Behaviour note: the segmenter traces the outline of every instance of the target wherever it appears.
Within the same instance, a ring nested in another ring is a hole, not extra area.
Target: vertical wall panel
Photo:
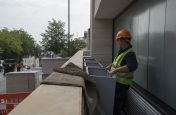
[[[165,37],[165,70],[165,81],[163,85],[163,89],[160,89],[164,91],[166,95],[165,96],[165,100],[168,104],[172,106],[176,109],[176,76],[176,0],[167,0],[166,18],[166,22]]]
[[[166,6],[164,0],[162,0],[164,1],[156,5],[153,5],[150,9],[150,19],[149,36],[149,54],[148,76],[148,90],[155,95],[162,99],[164,98],[165,92],[160,88],[162,88],[165,81],[164,68],[164,35],[165,17],[165,8]],[[153,4],[157,1],[152,1],[153,3]]]
[[[175,100],[176,94],[176,50],[175,52],[176,46],[176,0],[139,0],[131,7],[120,17],[116,18],[115,22],[115,31],[116,31],[122,28],[129,28],[132,34],[133,38],[132,42],[134,50],[135,50],[139,64],[138,69],[135,73],[134,81],[143,87],[172,107],[176,110],[176,98]],[[121,19],[125,20],[122,24]],[[114,50],[115,54],[118,51]]]
[[[139,19],[137,15],[136,17],[132,18],[131,25],[131,29],[132,41],[131,41],[133,45],[133,48],[136,54],[138,54],[138,43],[137,45],[138,41],[138,35],[139,37],[138,32],[138,25]]]
[[[146,10],[140,15],[139,14],[138,27],[138,32],[137,47],[138,45],[137,54],[138,63],[138,68],[135,75],[135,79],[134,80],[140,85],[144,88],[147,88],[147,67],[148,59],[147,61],[148,57],[148,35],[149,19],[149,11],[148,9]]]

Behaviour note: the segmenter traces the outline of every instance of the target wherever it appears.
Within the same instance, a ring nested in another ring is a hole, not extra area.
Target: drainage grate
[[[162,113],[161,113],[156,109],[146,100],[142,97],[134,90],[131,88],[130,88],[127,95],[128,95],[127,98],[125,106],[125,110],[128,115],[162,115]]]

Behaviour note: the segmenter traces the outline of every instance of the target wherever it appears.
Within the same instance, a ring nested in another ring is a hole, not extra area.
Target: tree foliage
[[[6,28],[5,28],[1,30],[0,31],[0,57],[4,59],[9,58],[16,58],[16,59],[18,58],[19,60],[23,57],[31,56],[36,55],[34,56],[39,56],[39,52],[35,50],[39,50],[39,46],[38,45],[35,41],[34,38],[25,31],[23,29],[17,30],[18,29],[10,30]]]
[[[49,25],[47,26],[47,30],[44,31],[46,32],[41,34],[41,35],[43,38],[42,37],[42,41],[41,43],[45,51],[51,51],[55,53],[56,54],[61,53],[62,51],[67,49],[67,38],[66,40],[67,35],[65,33],[65,28],[64,30],[65,23],[59,20],[57,21],[54,19],[51,20],[53,21],[49,21]]]
[[[78,51],[86,47],[86,45],[85,41],[80,39],[81,38],[76,38],[72,40],[71,40],[70,44],[70,48],[71,56],[73,55]]]
[[[65,28],[64,30],[65,23],[60,20],[56,21],[58,20],[52,19],[49,23],[47,27],[47,30],[44,31],[46,32],[41,34],[43,38],[41,43],[45,52],[49,52],[51,51],[55,53],[56,54],[60,53],[63,57],[68,57],[68,47],[67,34],[65,32]],[[84,41],[85,40],[83,40],[76,38],[77,39],[72,39],[70,42],[70,54],[71,56],[77,52],[79,50],[85,47],[86,47],[86,45]],[[73,35],[69,36],[72,37],[73,37]]]

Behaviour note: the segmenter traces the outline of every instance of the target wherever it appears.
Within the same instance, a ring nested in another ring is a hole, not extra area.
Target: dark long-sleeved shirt
[[[135,71],[136,70],[138,66],[138,62],[137,61],[135,52],[130,52],[126,54],[120,65],[122,66],[126,65],[130,71]],[[117,56],[126,51],[130,48],[132,48],[132,46],[131,44],[128,48],[124,49],[120,49],[117,55]]]

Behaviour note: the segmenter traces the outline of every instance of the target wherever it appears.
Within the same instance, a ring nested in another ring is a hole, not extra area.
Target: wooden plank
[[[41,85],[29,96],[14,109],[9,115],[81,115],[82,113],[82,88],[80,87],[61,86],[51,85]]]

